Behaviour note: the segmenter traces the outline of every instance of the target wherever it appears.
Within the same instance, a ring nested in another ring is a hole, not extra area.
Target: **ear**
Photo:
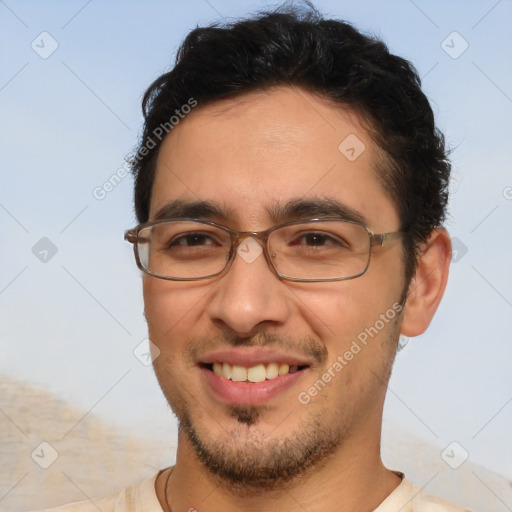
[[[401,333],[409,338],[422,334],[428,327],[435,313],[444,293],[448,277],[452,252],[450,236],[444,228],[435,228],[426,242],[422,245],[415,274],[409,286],[404,312]]]

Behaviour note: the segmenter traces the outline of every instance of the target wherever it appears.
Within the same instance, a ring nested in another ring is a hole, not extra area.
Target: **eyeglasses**
[[[138,267],[147,274],[158,278],[179,281],[193,281],[213,278],[224,272],[232,263],[237,252],[247,263],[254,261],[262,252],[270,268],[279,278],[299,282],[339,281],[359,277],[368,269],[373,245],[382,246],[403,236],[403,231],[375,234],[363,224],[331,218],[319,218],[287,222],[260,232],[243,232],[232,230],[214,222],[188,218],[153,221],[140,225],[125,232],[125,240],[134,244],[134,253]]]

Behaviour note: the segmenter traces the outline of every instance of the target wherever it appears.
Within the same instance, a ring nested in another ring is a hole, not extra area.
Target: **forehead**
[[[174,127],[160,148],[151,200],[150,220],[170,202],[209,202],[218,205],[234,228],[246,229],[264,229],[273,223],[272,213],[290,202],[317,200],[339,203],[360,214],[373,230],[381,226],[390,229],[398,226],[398,215],[392,202],[380,184],[376,169],[377,149],[356,114],[302,89],[280,88],[253,93],[197,107]]]

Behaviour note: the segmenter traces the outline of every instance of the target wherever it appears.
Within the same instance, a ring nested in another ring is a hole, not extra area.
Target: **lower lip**
[[[232,405],[255,406],[264,404],[277,396],[281,393],[293,386],[307,369],[301,370],[258,383],[244,382],[235,382],[222,376],[217,375],[212,371],[205,368],[201,368],[202,373],[208,384],[215,394],[226,403]]]

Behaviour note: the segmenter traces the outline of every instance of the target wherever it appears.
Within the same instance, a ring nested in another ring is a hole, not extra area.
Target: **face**
[[[144,275],[145,310],[150,338],[161,352],[154,362],[157,378],[180,423],[180,443],[214,474],[231,482],[256,487],[276,486],[314,467],[328,456],[337,456],[362,440],[379,436],[384,396],[400,329],[399,301],[404,287],[401,241],[373,250],[369,268],[363,276],[345,281],[304,283],[281,280],[271,271],[262,253],[254,259],[236,256],[228,272],[212,279],[192,282],[168,281]],[[161,146],[151,200],[150,221],[162,215],[194,215],[240,231],[263,231],[283,221],[327,216],[335,204],[361,217],[375,234],[400,230],[397,210],[378,181],[376,148],[355,114],[302,90],[281,88],[196,107],[170,134]],[[213,372],[213,366],[230,377],[230,365],[249,369],[249,377],[265,368],[267,378],[261,382],[246,382],[244,370],[231,370],[231,379]],[[350,135],[348,148],[341,143]],[[180,209],[168,207],[179,201]]]

